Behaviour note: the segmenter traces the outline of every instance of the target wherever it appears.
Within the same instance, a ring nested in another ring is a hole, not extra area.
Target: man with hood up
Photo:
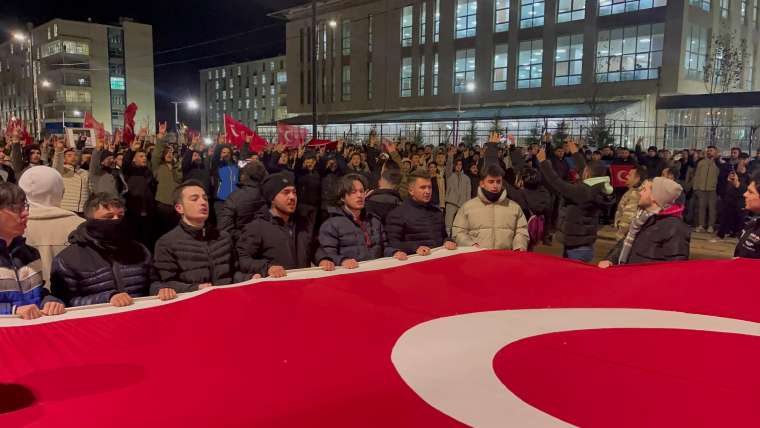
[[[119,307],[131,305],[134,298],[148,295],[151,277],[151,255],[145,246],[131,238],[130,233],[125,233],[124,226],[125,203],[121,198],[106,193],[94,194],[85,208],[86,222],[80,225],[69,237],[69,244],[53,261],[51,279],[53,295],[64,301],[67,306],[80,306],[106,303]],[[176,291],[170,288],[163,288],[157,295],[163,300],[168,300],[176,297]]]
[[[602,211],[610,208],[614,202],[613,191],[607,171],[607,167],[600,161],[592,161],[587,166],[583,155],[579,151],[576,143],[570,141],[567,146],[575,161],[578,171],[582,172],[582,180],[575,184],[569,183],[561,179],[553,169],[551,161],[547,160],[544,150],[539,151],[537,158],[540,163],[540,170],[550,190],[563,197],[563,202],[565,209],[565,216],[558,221],[558,229],[563,235],[564,245],[563,256],[569,259],[590,262],[594,256],[594,244],[596,240],[599,226],[599,217]]]
[[[53,258],[64,249],[68,242],[68,235],[85,221],[73,212],[60,208],[64,193],[64,185],[62,175],[52,168],[44,166],[37,166],[27,170],[19,181],[19,187],[24,190],[30,205],[28,227],[25,234],[28,245],[34,247],[39,251],[42,263],[43,279],[49,285],[51,266]]]
[[[266,167],[259,161],[252,161],[242,168],[240,172],[241,178],[238,184],[239,188],[228,197],[219,213],[218,222],[218,228],[230,234],[236,242],[245,226],[253,220],[257,211],[267,204],[263,197],[261,189],[261,183],[267,175]]]

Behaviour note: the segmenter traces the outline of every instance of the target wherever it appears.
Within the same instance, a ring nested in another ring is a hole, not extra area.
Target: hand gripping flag
[[[278,143],[290,148],[297,148],[304,145],[306,136],[307,136],[308,132],[305,128],[289,125],[282,123],[277,123],[278,135]]]

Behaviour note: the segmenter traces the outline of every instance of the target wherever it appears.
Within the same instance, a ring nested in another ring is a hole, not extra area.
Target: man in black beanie
[[[319,250],[312,233],[313,227],[307,219],[296,214],[298,199],[293,175],[287,171],[267,176],[262,183],[262,193],[268,204],[258,211],[253,220],[244,229],[236,245],[239,258],[239,269],[247,278],[257,274],[263,276],[284,277],[288,269],[306,268],[311,266],[312,261],[316,262],[321,268],[328,271],[334,269],[334,263]]]

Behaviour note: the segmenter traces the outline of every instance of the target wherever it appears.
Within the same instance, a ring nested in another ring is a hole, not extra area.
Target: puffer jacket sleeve
[[[454,220],[452,227],[452,237],[458,246],[473,246],[476,242],[469,234],[467,212],[469,210],[469,206],[465,204],[458,212]]]
[[[329,219],[320,227],[319,234],[319,247],[329,259],[339,266],[347,257],[340,255],[340,233],[336,219]]]
[[[107,290],[102,292],[81,296],[77,295],[77,287],[78,279],[74,273],[65,263],[61,257],[56,257],[53,261],[51,275],[51,289],[54,296],[62,300],[66,306],[71,307],[109,303],[112,296],[119,292],[115,290]]]
[[[666,260],[671,261],[688,260],[690,253],[690,236],[687,234],[677,234],[673,229],[669,235],[664,239],[661,245],[663,255]]]
[[[385,229],[381,221],[377,220],[377,225],[379,229],[379,233],[383,248],[383,257],[391,257],[400,250],[394,247],[389,243]]]
[[[246,274],[260,274],[264,277],[267,276],[270,265],[269,261],[265,259],[257,258],[262,245],[262,239],[255,221],[246,226],[244,230],[236,244],[236,248],[239,262],[239,272]]]
[[[530,238],[528,230],[527,221],[522,209],[518,209],[517,218],[515,227],[514,238],[512,244],[512,249],[514,250],[527,251],[530,242]]]
[[[151,295],[157,295],[161,288],[171,288],[179,293],[186,292],[197,291],[199,284],[192,284],[180,281],[179,278],[182,270],[172,249],[166,244],[160,242],[156,245],[153,265],[155,269],[158,280],[151,283],[150,289]]]
[[[386,218],[386,232],[389,244],[391,246],[411,255],[415,253],[417,249],[415,243],[403,242],[405,225],[403,215],[403,206],[392,210]]]
[[[224,202],[218,216],[218,228],[232,235],[237,238],[238,234],[235,230],[236,226],[236,210],[234,208],[235,198],[232,194]]]

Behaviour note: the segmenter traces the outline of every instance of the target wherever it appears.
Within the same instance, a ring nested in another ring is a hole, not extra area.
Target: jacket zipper
[[[216,282],[215,266],[211,256],[210,246],[209,241],[205,239],[206,237],[206,230],[205,227],[202,231],[202,235],[206,245],[206,249],[207,257],[209,263],[210,281],[212,285]]]

